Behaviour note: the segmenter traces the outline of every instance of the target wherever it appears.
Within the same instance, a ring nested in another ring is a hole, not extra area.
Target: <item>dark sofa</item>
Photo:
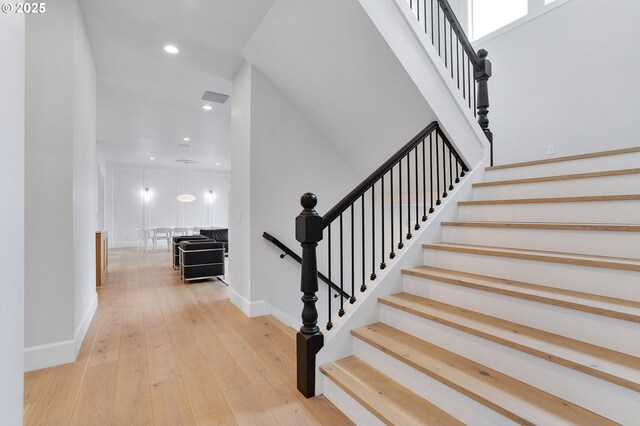
[[[216,242],[206,239],[201,240],[183,241],[178,244],[180,276],[184,281],[215,277],[225,275],[225,248],[223,242]]]
[[[229,244],[228,237],[228,228],[218,228],[214,229],[200,229],[200,235],[204,236],[213,241],[218,242],[224,243],[225,253],[228,253]]]
[[[205,236],[201,235],[193,235],[191,236],[179,236],[173,237],[172,243],[173,247],[173,265],[174,269],[179,269],[179,243],[186,241],[205,241],[209,239]]]

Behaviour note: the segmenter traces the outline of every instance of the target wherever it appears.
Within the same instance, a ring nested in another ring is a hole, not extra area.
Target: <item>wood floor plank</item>
[[[224,395],[239,425],[253,426],[255,425],[274,426],[279,424],[262,402],[252,385],[248,384],[237,388],[226,391]]]
[[[132,350],[120,353],[116,384],[116,388],[112,423],[115,425],[151,425],[154,423],[148,365],[145,351]]]
[[[114,401],[115,397],[118,361],[108,363],[101,363],[87,368],[73,414],[71,421],[71,425],[77,426],[92,425],[104,425],[112,423]]]
[[[111,250],[109,278],[98,291],[99,305],[82,345],[76,362],[25,374],[25,424],[54,425],[110,423],[116,425],[263,424],[300,425],[346,425],[351,423],[333,404],[321,396],[307,400],[294,388],[295,368],[295,331],[272,317],[248,318],[228,300],[226,284],[216,281],[183,283],[170,265],[170,256],[165,252],[136,254],[132,249]]]
[[[162,425],[195,425],[196,423],[181,379],[179,378],[155,384],[151,387],[151,392],[153,408],[153,415],[155,424]]]

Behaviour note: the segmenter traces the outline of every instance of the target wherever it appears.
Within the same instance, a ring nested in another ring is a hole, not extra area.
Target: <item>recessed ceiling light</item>
[[[204,105],[201,107],[205,110],[209,111],[213,109],[211,105]]]
[[[179,53],[179,49],[176,46],[172,45],[165,45],[164,48],[165,52],[172,54],[177,54]]]
[[[216,163],[216,166],[220,166],[221,163]]]
[[[149,157],[150,160],[155,160],[155,157]]]
[[[190,141],[190,138],[189,137],[185,137],[184,136],[183,141]]]

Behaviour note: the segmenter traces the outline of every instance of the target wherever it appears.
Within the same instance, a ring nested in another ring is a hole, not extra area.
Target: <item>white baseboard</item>
[[[250,301],[230,287],[227,288],[229,297],[232,303],[240,309],[243,313],[249,317],[253,317],[267,315],[271,314],[288,326],[299,329],[301,325],[301,321],[296,319],[268,302],[264,300],[254,301]]]
[[[41,345],[25,347],[24,352],[24,366],[25,372],[73,362],[75,361],[79,350],[97,307],[97,292],[93,298],[81,322],[75,332],[73,339],[49,343]]]

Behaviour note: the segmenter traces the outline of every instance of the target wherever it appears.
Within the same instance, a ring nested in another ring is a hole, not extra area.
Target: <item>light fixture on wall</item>
[[[145,202],[149,202],[151,197],[150,187],[145,187],[144,190],[143,197]]]
[[[210,204],[211,203],[215,200],[216,196],[213,190],[209,190],[207,194],[207,200]]]

